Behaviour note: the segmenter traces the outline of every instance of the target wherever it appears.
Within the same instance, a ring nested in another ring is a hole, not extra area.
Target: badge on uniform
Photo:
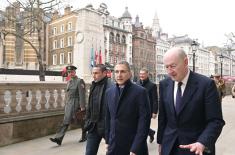
[[[84,90],[85,89],[85,85],[83,84],[81,84],[81,86]]]

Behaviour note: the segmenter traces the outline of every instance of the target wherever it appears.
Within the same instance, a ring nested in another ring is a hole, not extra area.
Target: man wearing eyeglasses
[[[147,139],[150,123],[151,115],[150,111],[150,107],[148,95],[146,89],[131,82],[131,71],[128,62],[124,61],[118,63],[115,67],[114,72],[115,76],[116,84],[107,90],[105,100],[107,105],[106,120],[106,139],[107,155],[148,155],[148,151],[146,139]]]
[[[59,145],[61,145],[62,141],[67,130],[70,123],[71,125],[72,121],[76,121],[76,116],[75,116],[77,111],[84,111],[84,115],[85,113],[85,85],[84,81],[76,76],[76,71],[74,70],[78,69],[74,66],[67,66],[66,68],[68,84],[67,82],[67,102],[65,106],[64,118],[63,122],[57,132],[55,136],[55,138],[50,138],[51,141],[58,144]],[[82,135],[80,140],[78,141],[81,142],[82,142],[86,140],[86,131],[82,130]],[[81,125],[83,130],[84,122],[84,121],[81,122]]]

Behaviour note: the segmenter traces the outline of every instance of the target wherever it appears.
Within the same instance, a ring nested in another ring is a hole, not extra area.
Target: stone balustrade
[[[66,100],[66,91],[65,93],[66,83],[62,82],[57,83],[53,82],[15,82],[10,83],[0,83],[0,132],[1,130],[0,139],[0,146],[31,139],[43,136],[54,133],[62,121],[63,120],[64,108]]]
[[[11,121],[24,119],[27,116],[31,115],[40,114],[44,112],[51,112],[61,110],[63,109],[65,105],[66,95],[65,91],[66,83],[60,83],[36,82],[32,83],[22,82],[20,83],[0,83],[0,123]]]

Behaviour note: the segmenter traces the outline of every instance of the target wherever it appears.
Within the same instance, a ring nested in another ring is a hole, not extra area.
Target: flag
[[[95,54],[95,64],[96,64],[100,63],[98,61],[98,51],[96,49]]]
[[[90,67],[92,68],[95,64],[95,63],[94,60],[95,62],[94,57],[94,50],[92,46],[90,56]]]
[[[102,53],[100,48],[99,55],[99,64],[102,64]]]

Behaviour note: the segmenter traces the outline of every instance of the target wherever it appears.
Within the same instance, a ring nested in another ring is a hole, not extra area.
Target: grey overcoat
[[[65,107],[64,119],[63,124],[70,124],[72,120],[76,119],[75,118],[75,115],[76,113],[79,108],[85,108],[85,83],[83,79],[78,78],[74,78],[70,80],[67,85],[67,101]]]

